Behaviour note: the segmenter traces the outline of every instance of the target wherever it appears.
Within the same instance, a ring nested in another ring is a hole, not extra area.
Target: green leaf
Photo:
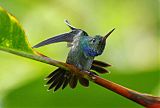
[[[24,30],[23,30],[17,20],[11,15],[7,13],[4,9],[0,7],[0,48],[5,50],[8,49],[14,49],[16,51],[22,51],[33,54],[34,53],[27,41],[27,38],[26,38]]]
[[[28,42],[27,38],[24,31],[19,23],[16,18],[7,12],[1,7],[0,8],[0,50],[1,50],[14,54],[25,57],[32,59],[49,64],[60,67],[65,69],[69,69],[64,65],[66,64],[58,61],[53,60],[41,54],[34,50]]]

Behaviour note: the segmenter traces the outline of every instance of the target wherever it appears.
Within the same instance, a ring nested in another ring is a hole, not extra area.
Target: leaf
[[[5,10],[0,7],[0,47],[3,51],[4,48],[4,50],[9,49],[14,49],[16,51],[23,51],[29,53],[34,54],[34,52],[31,48],[27,41],[27,39],[25,35],[24,31],[21,27],[17,20],[12,15],[8,14]]]
[[[67,68],[64,63],[58,61],[52,60],[52,59],[45,56],[39,53],[33,49],[32,48],[28,41],[24,31],[19,23],[16,18],[7,12],[1,7],[0,8],[0,50],[2,50],[11,53],[21,56],[36,60],[42,62],[56,66],[66,69],[68,69]]]

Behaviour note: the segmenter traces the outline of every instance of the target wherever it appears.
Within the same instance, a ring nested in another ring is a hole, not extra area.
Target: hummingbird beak
[[[108,32],[104,38],[103,36],[103,42],[105,42],[108,37],[115,29],[116,28],[112,29],[109,33]]]

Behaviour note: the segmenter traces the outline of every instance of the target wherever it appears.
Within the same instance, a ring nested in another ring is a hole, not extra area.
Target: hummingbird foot
[[[82,72],[87,74],[87,76],[88,74],[90,78],[94,80],[95,78],[95,76],[100,76],[98,74],[92,71],[82,71]]]

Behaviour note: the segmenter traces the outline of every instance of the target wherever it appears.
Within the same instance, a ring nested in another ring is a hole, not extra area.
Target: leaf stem
[[[150,96],[152,95],[140,93],[136,91],[129,89],[120,85],[110,81],[102,78],[98,76],[94,75],[94,77],[93,82],[101,86],[110,90],[131,100],[147,108],[160,108],[160,97]]]

